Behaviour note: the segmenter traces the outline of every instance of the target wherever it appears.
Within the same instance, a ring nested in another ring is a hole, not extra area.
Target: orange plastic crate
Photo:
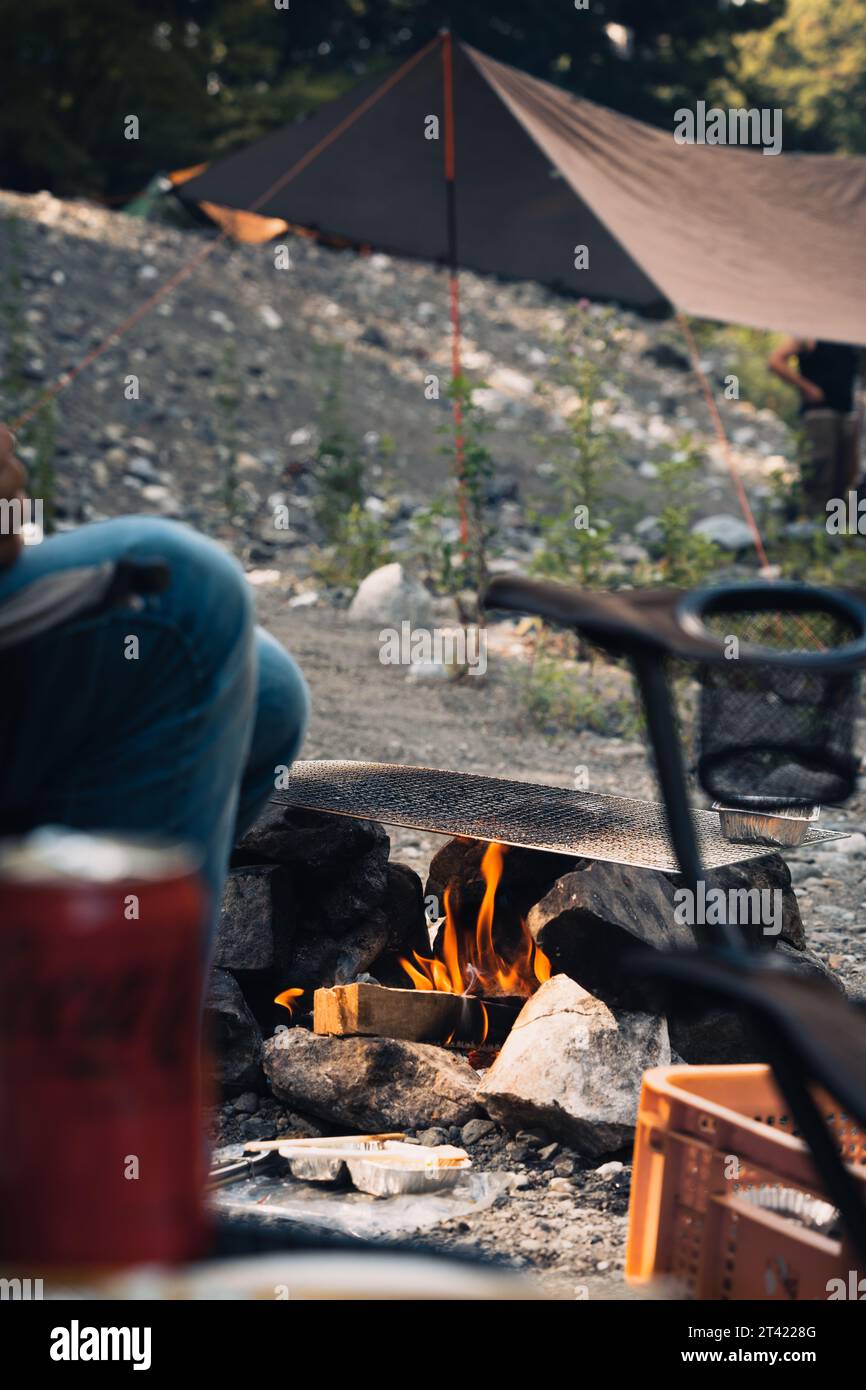
[[[793,1188],[826,1201],[806,1145],[798,1138],[769,1068],[763,1065],[734,1066],[686,1066],[652,1069],[644,1074],[636,1134],[626,1267],[626,1279],[636,1285],[663,1278],[671,1296],[706,1300],[798,1300],[858,1297],[859,1281],[866,1297],[866,1271],[858,1269],[857,1257],[847,1243],[808,1229],[775,1211],[754,1205],[742,1194],[761,1187]],[[866,1135],[827,1095],[815,1092],[843,1155],[866,1193]]]

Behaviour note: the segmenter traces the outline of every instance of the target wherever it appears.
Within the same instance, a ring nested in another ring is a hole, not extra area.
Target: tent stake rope
[[[691,325],[684,312],[677,310],[676,317],[686,341],[694,373],[702,389],[720,447],[733,483],[743,516],[750,530],[762,570],[769,570],[769,562],[760,532],[733,455],[733,451],[711,387],[701,365],[699,352]]]
[[[677,310],[676,315],[688,346],[694,372],[702,388],[706,402],[714,423],[716,433],[731,476],[744,517],[751,531],[763,574],[769,579],[773,576],[760,532],[749,502],[712,389],[700,363],[699,352],[692,328],[685,314]],[[815,650],[825,650],[825,645],[814,632],[806,620],[798,615],[796,619],[796,626]],[[781,635],[781,623],[777,618],[777,629]]]

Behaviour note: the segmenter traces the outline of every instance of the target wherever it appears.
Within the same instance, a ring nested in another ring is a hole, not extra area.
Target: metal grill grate
[[[364,818],[450,836],[460,836],[675,873],[679,870],[668,836],[664,808],[656,803],[432,768],[333,760],[296,762],[287,788],[273,796],[272,801],[319,811]],[[762,857],[770,852],[766,847],[733,844],[722,836],[716,811],[693,811],[704,866],[708,869]],[[842,833],[809,829],[803,844],[845,838]]]

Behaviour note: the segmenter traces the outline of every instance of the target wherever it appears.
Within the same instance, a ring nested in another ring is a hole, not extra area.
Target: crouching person
[[[216,920],[231,848],[256,817],[273,790],[277,772],[296,757],[308,718],[308,692],[299,670],[285,650],[254,623],[251,593],[239,564],[215,544],[182,524],[153,518],[132,517],[91,524],[25,548],[15,518],[25,497],[25,478],[8,429],[0,429],[0,834],[21,834],[48,822],[91,831],[150,833],[187,842],[200,852],[210,903],[211,932]]]

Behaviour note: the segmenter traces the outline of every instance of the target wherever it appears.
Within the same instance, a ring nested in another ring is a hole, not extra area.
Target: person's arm
[[[0,501],[24,500],[25,495],[24,491],[26,479],[24,468],[14,454],[14,440],[12,434],[4,425],[0,424]],[[14,563],[23,545],[22,535],[11,530],[9,508],[0,508],[0,571],[7,569]]]
[[[804,399],[815,405],[823,403],[825,399],[824,394],[820,387],[803,376],[792,364],[792,359],[798,356],[808,345],[806,341],[790,337],[782,342],[771,354],[768,360],[768,368],[783,380],[796,388]]]

